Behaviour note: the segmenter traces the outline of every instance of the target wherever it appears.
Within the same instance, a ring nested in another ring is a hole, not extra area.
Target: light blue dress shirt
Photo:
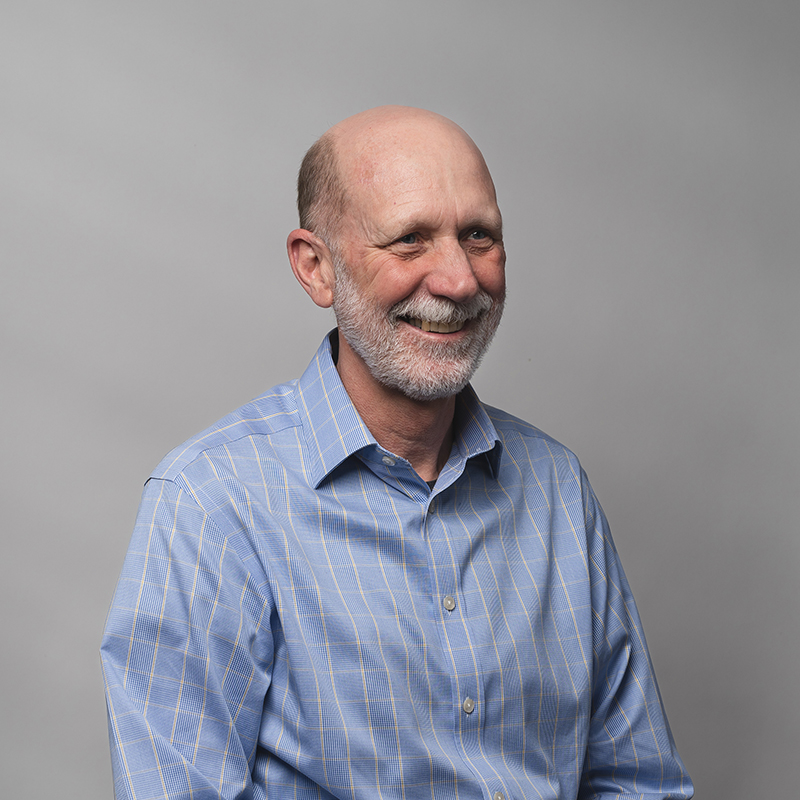
[[[276,387],[170,453],[146,484],[134,534],[108,619],[102,650],[117,798],[316,798],[405,798],[409,800],[498,800],[596,798],[690,798],[693,787],[673,745],[635,606],[600,507],[575,456],[541,431],[503,412],[482,405],[469,387],[458,397],[453,451],[433,490],[400,458],[379,446],[358,415],[338,376],[327,337],[302,379]]]

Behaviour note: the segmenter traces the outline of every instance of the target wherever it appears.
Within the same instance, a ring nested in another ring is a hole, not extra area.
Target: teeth
[[[433,321],[423,320],[416,318],[409,318],[408,322],[426,332],[447,333],[451,333],[459,331],[464,326],[464,322],[442,323]]]

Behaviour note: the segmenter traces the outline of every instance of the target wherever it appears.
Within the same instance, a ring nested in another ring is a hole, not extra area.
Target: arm
[[[255,756],[262,708],[271,673],[272,639],[269,626],[270,608],[260,588],[257,559],[240,550],[244,538],[234,531],[222,532],[188,489],[170,481],[152,480],[146,485],[135,530],[108,618],[101,651],[106,690],[116,797],[120,800],[152,798],[248,798],[252,796],[251,770]]]
[[[693,796],[693,786],[677,752],[661,700],[643,631],[631,591],[623,571],[603,512],[584,476],[584,501],[589,549],[593,618],[593,672],[592,717],[579,797],[583,800],[598,799],[684,800]]]

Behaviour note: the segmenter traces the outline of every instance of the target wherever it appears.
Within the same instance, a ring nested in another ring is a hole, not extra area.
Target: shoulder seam
[[[248,430],[234,437],[211,443],[203,444],[203,439],[213,437],[243,423],[261,422],[270,419],[269,417],[239,418],[227,426],[215,427],[200,439],[195,438],[186,443],[174,457],[168,465],[162,468],[158,466],[149,477],[155,479],[173,480],[205,453],[212,449],[237,442],[247,438],[266,437],[288,429],[301,427],[302,423],[297,411],[289,412],[293,418],[285,420],[284,424],[278,425],[267,431],[260,431]],[[274,416],[288,416],[287,412],[283,411]],[[176,447],[167,457],[176,452]]]

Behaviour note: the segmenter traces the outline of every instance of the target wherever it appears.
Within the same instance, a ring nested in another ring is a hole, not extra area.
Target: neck
[[[337,369],[343,384],[358,412],[372,434],[382,447],[409,461],[416,472],[425,481],[435,481],[449,457],[453,439],[453,425],[455,409],[455,396],[429,401],[414,400],[398,390],[387,387],[375,381],[365,364],[349,347],[344,338],[340,336]]]

